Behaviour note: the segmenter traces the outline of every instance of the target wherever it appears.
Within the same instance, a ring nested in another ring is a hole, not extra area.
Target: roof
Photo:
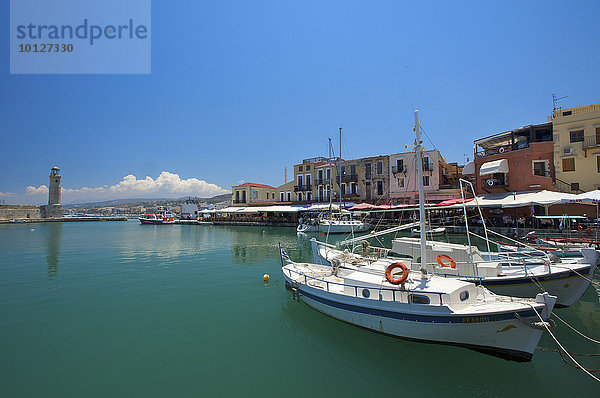
[[[277,189],[271,186],[262,184],[252,183],[248,182],[250,183],[245,183],[240,185],[234,186],[231,187],[233,188],[248,187],[263,188],[276,190],[274,189]]]

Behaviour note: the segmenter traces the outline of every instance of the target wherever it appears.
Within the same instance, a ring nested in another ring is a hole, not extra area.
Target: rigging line
[[[600,341],[593,339],[587,336],[580,332],[576,329],[570,325],[556,314],[553,311],[552,315],[554,316],[562,322],[571,329],[581,336],[587,339],[588,340],[593,342],[597,344],[600,344]]]
[[[574,364],[595,380],[600,383],[600,379],[595,376],[591,373],[584,367],[579,364],[561,344],[556,337],[552,332],[548,326],[547,322],[543,320],[543,319],[536,309],[532,304],[528,303],[538,317],[542,323],[544,327],[548,332],[560,349],[564,351],[564,352]]]
[[[421,123],[420,125],[420,129],[424,134],[427,138],[435,150],[437,150],[437,148],[433,142],[425,131],[422,127]]]

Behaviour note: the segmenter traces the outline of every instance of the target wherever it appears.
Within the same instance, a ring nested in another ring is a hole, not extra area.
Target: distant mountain
[[[170,198],[143,198],[121,199],[117,199],[104,201],[83,203],[63,204],[64,209],[77,208],[88,208],[111,207],[123,205],[132,205],[136,204],[143,205],[177,205],[191,198],[196,200],[201,203],[213,204],[225,201],[230,200],[232,194],[224,194],[208,198],[199,198],[188,196],[174,199]]]

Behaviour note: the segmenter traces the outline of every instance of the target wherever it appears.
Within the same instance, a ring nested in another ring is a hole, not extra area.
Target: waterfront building
[[[448,163],[438,150],[423,151],[423,185],[427,202],[432,203],[438,203],[443,201],[460,197],[458,181],[461,175],[462,168],[456,163]],[[390,197],[391,202],[398,204],[413,204],[418,203],[418,190],[416,153],[412,152],[406,152],[389,155]]]
[[[552,129],[552,123],[539,124],[527,126],[486,137],[474,141],[474,160],[471,171],[475,176],[475,186],[477,194],[508,192],[515,191],[554,190],[554,149]]]
[[[315,157],[304,159],[301,163],[294,165],[294,180],[290,183],[284,184],[287,190],[282,190],[283,186],[278,188],[280,197],[280,201],[302,203],[328,202],[333,193],[333,200],[338,200],[339,185],[335,160],[329,163],[329,159],[324,157]]]
[[[246,183],[232,187],[232,206],[246,206],[255,203],[273,202],[276,201],[276,195],[277,189],[271,186],[262,184],[252,183]]]
[[[554,110],[552,116],[547,117],[553,126],[553,146],[556,189],[563,192],[578,193],[585,192],[600,188],[600,103],[565,109]]]
[[[342,185],[342,191],[345,201],[377,203],[383,204],[389,202],[389,184],[390,180],[389,167],[389,155],[379,155],[370,157],[342,161],[341,165]]]

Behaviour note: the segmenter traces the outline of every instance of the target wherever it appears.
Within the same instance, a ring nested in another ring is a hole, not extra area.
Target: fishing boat
[[[422,149],[417,112],[415,112],[416,149],[418,161],[420,210],[420,267],[409,259],[392,263],[379,259],[374,259],[360,267],[349,267],[347,262],[333,258],[328,264],[302,263],[293,262],[284,250],[280,250],[283,275],[294,296],[316,310],[340,320],[382,333],[413,340],[463,346],[516,361],[530,361],[543,331],[549,327],[549,318],[557,298],[547,293],[536,294],[535,298],[523,299],[496,295],[480,285],[455,278],[445,278],[427,272],[424,205],[421,164]]]
[[[340,320],[378,332],[407,339],[461,346],[514,361],[530,361],[553,308],[556,298],[546,293],[540,293],[533,299],[519,299],[496,295],[483,287],[457,279],[445,278],[408,269],[411,264],[396,263],[392,266],[402,269],[402,275],[396,279],[391,265],[381,262],[375,262],[359,270],[321,265],[292,262],[282,250],[283,273],[287,283],[297,298],[316,310]]]
[[[173,214],[168,210],[163,208],[159,208],[159,210],[155,213],[146,213],[139,217],[141,224],[151,224],[158,225],[175,224],[175,220]]]

